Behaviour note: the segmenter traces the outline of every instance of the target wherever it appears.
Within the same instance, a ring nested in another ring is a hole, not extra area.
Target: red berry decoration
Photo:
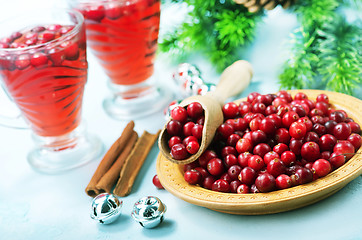
[[[289,132],[290,136],[296,139],[301,139],[306,135],[307,129],[305,124],[300,122],[293,122],[290,127],[289,130]]]
[[[271,174],[267,173],[263,173],[257,177],[255,181],[255,185],[259,191],[265,193],[263,192],[268,192],[272,191],[276,188],[276,184],[275,179]]]
[[[191,141],[187,144],[186,148],[187,152],[191,154],[196,154],[198,151],[200,147],[198,142],[196,141]]]
[[[184,173],[184,178],[186,182],[192,185],[194,185],[200,183],[202,179],[202,176],[200,172],[194,169],[190,170],[189,170]]]
[[[212,186],[212,190],[215,191],[220,192],[224,192],[226,193],[230,191],[230,187],[229,183],[225,180],[221,179],[219,179],[215,181]]]
[[[285,174],[282,174],[278,176],[275,181],[276,181],[276,187],[279,189],[284,189],[288,188],[292,186],[292,181],[290,177],[291,176],[289,176]]]
[[[319,158],[320,154],[320,149],[318,144],[314,142],[308,142],[304,143],[301,149],[301,156],[306,160],[310,162],[315,160]]]
[[[196,119],[202,116],[203,116],[204,112],[204,110],[201,104],[197,102],[194,102],[190,103],[187,107],[187,112],[188,116],[192,117],[190,118]]]
[[[161,183],[159,179],[157,174],[155,175],[154,176],[152,180],[153,183],[156,188],[160,189],[164,189],[164,188]]]
[[[222,160],[218,158],[213,158],[208,162],[207,167],[208,172],[212,175],[217,176],[222,174],[224,170],[224,166]]]
[[[186,109],[180,106],[176,106],[176,107],[172,109],[171,114],[171,118],[178,121],[182,123],[186,122],[188,116],[187,113]]]
[[[239,111],[239,107],[236,103],[232,102],[228,102],[230,103],[226,103],[223,107],[222,110],[225,118],[236,118],[238,115]]]
[[[332,168],[330,162],[324,159],[317,159],[313,164],[312,168],[318,176],[318,177],[322,177],[327,175],[327,174],[331,172]]]
[[[179,160],[186,159],[189,155],[185,146],[185,145],[179,143],[172,146],[171,151],[171,155],[174,159]]]

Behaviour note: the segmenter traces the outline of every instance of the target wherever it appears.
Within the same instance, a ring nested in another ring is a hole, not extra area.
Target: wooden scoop
[[[199,158],[201,154],[205,151],[212,141],[217,129],[224,121],[222,107],[227,99],[242,92],[250,83],[253,73],[252,67],[250,63],[244,60],[240,60],[235,62],[224,70],[214,92],[209,92],[203,96],[192,96],[182,101],[179,105],[184,107],[193,102],[199,102],[203,107],[205,116],[205,120],[202,135],[202,140],[198,152],[186,159],[178,160],[172,158],[168,144],[168,140],[170,137],[166,130],[167,123],[161,131],[158,142],[159,148],[162,154],[169,160],[178,164],[186,164],[194,161]]]

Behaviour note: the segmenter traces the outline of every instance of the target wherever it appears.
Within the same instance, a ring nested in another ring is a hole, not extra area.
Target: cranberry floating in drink
[[[160,0],[79,0],[71,1],[69,2],[73,8],[78,9],[85,17],[88,44],[109,78],[109,86],[112,93],[110,97],[106,98],[103,105],[107,113],[111,116],[118,119],[132,119],[152,113],[167,105],[170,99],[170,94],[160,86],[156,86],[156,79],[154,73],[154,63],[156,54],[160,20]]]
[[[3,31],[0,40],[0,76],[9,94],[19,108],[35,134],[34,138],[38,146],[27,156],[31,165],[38,170],[50,173],[57,172],[81,165],[97,156],[100,152],[102,145],[97,138],[88,136],[81,124],[81,113],[84,88],[87,81],[88,64],[86,58],[86,51],[85,32],[82,15],[74,11],[51,10],[29,15],[25,15],[5,22],[1,24]]]

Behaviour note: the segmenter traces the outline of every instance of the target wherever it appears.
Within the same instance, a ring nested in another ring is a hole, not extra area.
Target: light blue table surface
[[[0,240],[36,239],[61,240],[85,239],[90,240],[139,239],[301,239],[357,240],[362,238],[362,176],[358,177],[337,193],[315,204],[292,211],[270,215],[252,216],[244,216],[224,214],[190,204],[177,198],[165,190],[157,190],[152,183],[152,178],[156,173],[156,158],[159,151],[155,144],[136,180],[131,194],[123,199],[124,203],[121,217],[112,225],[101,225],[90,218],[90,207],[92,199],[85,194],[84,190],[99,163],[100,158],[80,168],[58,175],[45,175],[33,171],[27,163],[26,154],[33,146],[30,130],[17,130],[0,126]],[[287,51],[283,50],[289,34],[296,25],[296,18],[279,9],[270,12],[259,27],[257,39],[248,51],[245,59],[251,62],[254,68],[255,75],[249,88],[237,98],[244,97],[249,93],[255,91],[266,93],[278,91],[277,77],[280,66],[286,58]],[[101,106],[102,99],[107,94],[106,77],[92,54],[89,54],[89,79],[85,91],[83,115],[89,132],[99,135],[107,150],[119,136],[127,122],[114,120],[106,115]],[[165,221],[156,229],[144,229],[130,217],[133,205],[139,198],[149,195],[158,196],[167,206]],[[162,110],[152,115],[135,121],[135,129],[140,134],[144,130],[155,132],[162,127],[165,122]],[[177,68],[164,57],[159,57],[156,64],[159,81],[173,89],[171,78],[172,72]],[[195,57],[189,61],[197,64],[201,70],[204,78],[216,83],[219,75],[213,71],[209,63],[201,57]],[[162,11],[161,31],[170,23],[169,19],[173,19],[180,12],[172,7]],[[25,1],[18,1],[24,5],[17,5],[26,8]],[[16,1],[6,4],[15,6]],[[3,8],[0,13],[4,13]]]

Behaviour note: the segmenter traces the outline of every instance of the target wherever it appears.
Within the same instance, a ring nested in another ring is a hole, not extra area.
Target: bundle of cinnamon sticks
[[[106,153],[97,168],[85,190],[89,196],[94,197],[103,192],[111,193],[113,189],[114,194],[121,197],[128,195],[131,191],[134,182],[146,158],[158,136],[159,132],[155,134],[151,134],[146,131],[139,137],[136,131],[134,131],[134,122],[130,121],[124,129],[121,135],[112,145]]]

